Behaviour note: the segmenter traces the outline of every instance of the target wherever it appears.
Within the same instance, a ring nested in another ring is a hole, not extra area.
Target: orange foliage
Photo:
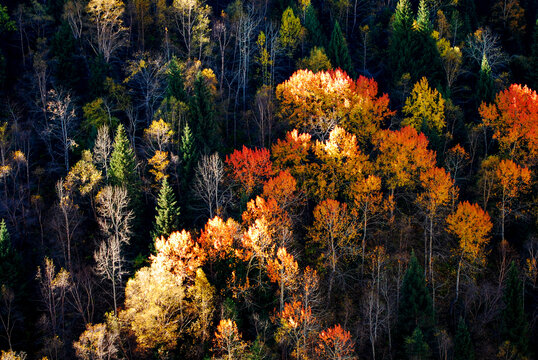
[[[267,198],[271,197],[276,200],[277,204],[284,209],[288,209],[294,205],[298,205],[299,200],[296,192],[297,190],[297,182],[293,176],[287,171],[281,171],[277,176],[270,179],[263,185],[263,196]]]
[[[459,240],[459,248],[462,256],[470,260],[475,260],[479,262],[484,261],[484,247],[488,240],[488,236],[493,226],[489,215],[479,205],[470,203],[466,201],[459,204],[455,213],[448,216],[446,220],[448,231],[456,236]]]
[[[453,195],[456,190],[453,180],[447,172],[443,168],[433,167],[420,174],[420,179],[424,192],[418,196],[418,201],[426,210],[430,217],[433,217],[436,213],[438,208],[442,206],[446,206],[454,195]]]
[[[501,201],[514,198],[527,190],[531,180],[531,173],[528,168],[519,166],[514,162],[510,160],[501,160],[496,171],[496,176],[499,182]]]
[[[246,358],[245,352],[247,345],[242,339],[235,322],[230,319],[222,319],[220,322],[215,333],[213,351],[222,356],[222,359],[241,359]]]
[[[225,222],[219,217],[217,216],[208,221],[201,233],[198,241],[207,255],[211,260],[222,259],[226,258],[233,250],[233,245],[235,240],[240,238],[241,232],[240,226],[237,222],[230,218]]]
[[[253,191],[255,187],[273,174],[269,151],[266,149],[249,149],[244,146],[242,150],[236,150],[230,155],[226,157],[226,164],[230,167],[230,171],[233,179],[240,183],[245,194],[250,195]]]
[[[276,336],[277,341],[284,342],[287,340],[294,345],[294,349],[293,354],[296,359],[307,359],[307,344],[308,344],[313,332],[316,328],[317,324],[316,320],[313,315],[310,307],[305,307],[301,301],[292,301],[294,302],[284,304],[284,309],[278,315],[277,319],[280,325],[277,331]]]
[[[189,232],[184,231],[171,233],[168,239],[162,237],[155,240],[155,247],[157,254],[150,257],[153,265],[171,272],[175,275],[182,281],[186,278],[194,276],[197,270],[205,261],[206,255],[197,242],[193,240]]]
[[[379,97],[377,84],[374,80],[360,76],[356,82],[343,71],[338,69],[314,73],[309,70],[298,70],[285,82],[277,86],[276,93],[277,98],[280,102],[280,118],[289,120],[290,125],[297,128],[312,130],[312,123],[319,119],[334,119],[348,130],[359,136],[361,142],[371,136],[380,126],[384,119],[394,114],[388,109],[389,99],[386,94]],[[321,129],[325,131],[330,129]]]
[[[280,301],[281,311],[284,304],[285,291],[292,291],[297,288],[299,277],[299,267],[293,256],[287,252],[286,248],[280,247],[277,252],[276,258],[268,260],[267,273],[270,281],[278,283],[280,287]]]
[[[278,140],[272,147],[271,151],[274,161],[275,168],[281,170],[288,170],[296,178],[302,180],[305,174],[308,161],[307,158],[309,151],[312,146],[311,137],[309,134],[300,134],[296,129],[287,133],[285,140]]]
[[[538,157],[538,97],[535,91],[530,89],[526,86],[522,86],[517,84],[512,84],[509,88],[497,94],[494,104],[487,105],[484,103],[480,106],[479,111],[483,119],[484,124],[492,128],[494,132],[493,137],[498,139],[501,149],[504,152],[513,160],[519,160],[529,165],[535,165]]]
[[[319,335],[319,341],[315,349],[316,355],[322,360],[350,360],[357,359],[354,353],[354,343],[349,332],[345,330],[339,324],[323,331]]]
[[[420,174],[436,165],[435,152],[427,149],[428,141],[425,135],[416,131],[413,127],[408,126],[396,131],[387,130],[379,132],[376,138],[376,146],[379,151],[379,155],[377,159],[377,165],[383,177],[386,178],[387,185],[393,192],[395,188],[403,187],[414,187],[418,182]]]

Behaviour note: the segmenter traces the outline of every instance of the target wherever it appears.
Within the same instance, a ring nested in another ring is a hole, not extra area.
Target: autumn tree
[[[230,155],[226,156],[226,163],[230,169],[231,177],[240,184],[243,196],[248,199],[257,186],[267,179],[272,175],[272,165],[269,152],[267,149],[250,149],[243,146],[242,150],[236,150]]]
[[[466,201],[459,204],[455,213],[448,216],[446,220],[448,231],[457,237],[459,241],[459,245],[457,251],[458,265],[456,285],[456,300],[458,299],[459,293],[460,276],[462,264],[466,263],[470,264],[485,265],[485,247],[489,239],[489,233],[492,228],[492,224],[490,220],[489,215],[476,204],[471,204]]]
[[[241,234],[241,229],[239,224],[231,218],[225,221],[216,215],[213,219],[209,219],[201,233],[198,241],[211,262],[215,262],[219,259],[224,259],[233,254],[234,248],[234,244],[239,241]]]
[[[319,335],[318,343],[315,349],[315,352],[318,357],[323,360],[353,360],[357,359],[354,351],[355,345],[350,333],[343,329],[339,324],[322,331]]]
[[[286,49],[287,54],[291,57],[302,39],[305,30],[301,24],[300,19],[296,17],[291,7],[289,7],[282,13],[281,26],[279,32],[279,40],[283,48]]]
[[[243,341],[236,324],[232,319],[221,319],[214,336],[214,341],[213,350],[216,355],[213,359],[218,360],[230,360],[235,359],[240,360],[245,359],[248,355],[248,344]]]
[[[73,347],[78,358],[82,360],[107,360],[117,358],[118,349],[117,342],[120,335],[118,329],[111,328],[105,323],[100,323],[98,324],[87,324],[84,332],[80,336],[78,340],[73,343]]]
[[[293,350],[292,355],[297,360],[309,358],[311,349],[309,345],[318,328],[317,322],[312,313],[311,308],[305,307],[301,301],[293,301],[284,305],[284,310],[278,313],[276,319],[278,322],[278,328],[275,335],[277,342],[291,345]]]
[[[512,84],[509,88],[497,94],[493,104],[482,103],[479,110],[483,120],[484,124],[493,129],[493,137],[498,140],[502,152],[514,161],[520,161],[531,166],[535,165],[538,157],[538,97],[535,91],[525,86]]]
[[[292,254],[289,254],[285,247],[280,247],[277,251],[275,258],[268,261],[267,272],[270,280],[278,284],[279,285],[280,307],[280,311],[282,312],[284,308],[284,301],[286,298],[285,292],[292,292],[297,288],[299,279],[299,267]]]
[[[445,126],[445,101],[439,92],[435,89],[431,89],[427,80],[424,76],[420,81],[415,84],[410,96],[406,101],[403,112],[407,116],[402,123],[403,126],[413,126],[417,131],[421,131],[427,134],[435,133],[440,135]]]
[[[174,0],[171,7],[173,18],[173,22],[175,29],[178,33],[184,49],[187,59],[191,59],[194,57],[200,59],[208,53],[210,41],[209,32],[210,32],[209,23],[209,17],[211,13],[211,8],[202,1],[196,0]]]
[[[126,34],[127,28],[124,26],[122,18],[124,14],[125,8],[123,1],[119,0],[91,0],[87,6],[87,11],[93,24],[95,33],[93,40],[97,48],[95,52],[102,54],[108,64],[113,53],[126,44]]]
[[[328,267],[329,271],[328,298],[330,299],[333,286],[335,279],[341,272],[343,266],[346,260],[355,255],[354,242],[356,234],[356,225],[353,218],[349,212],[345,203],[341,203],[335,200],[328,199],[317,205],[314,211],[314,223],[310,231],[310,235],[313,243],[320,247],[321,255],[320,259],[323,263],[323,266]]]

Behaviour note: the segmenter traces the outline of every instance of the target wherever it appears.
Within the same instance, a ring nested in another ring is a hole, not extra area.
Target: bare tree
[[[218,154],[216,153],[210,156],[204,155],[199,162],[196,171],[194,186],[195,195],[205,204],[205,210],[207,211],[210,218],[214,217],[217,214],[222,214],[231,199],[231,189],[224,184],[225,176],[223,163]]]
[[[65,95],[54,90],[49,90],[48,95],[47,110],[50,115],[50,120],[44,131],[45,138],[54,139],[58,141],[61,149],[57,150],[64,159],[65,170],[67,174],[69,170],[69,150],[76,145],[76,144],[73,138],[76,124],[75,122],[76,118],[74,104],[69,93]]]
[[[68,268],[72,272],[72,255],[71,250],[75,232],[80,224],[82,219],[76,204],[74,204],[72,195],[70,191],[66,190],[63,179],[56,183],[56,190],[58,197],[58,202],[55,207],[55,213],[52,220],[51,225],[57,235],[59,241],[62,246],[64,258]]]
[[[84,267],[73,273],[73,285],[69,289],[70,296],[69,299],[70,304],[82,319],[85,325],[93,322],[95,308],[94,291],[94,279],[92,275],[93,270],[89,267]]]
[[[108,179],[108,170],[109,158],[111,154],[112,150],[112,140],[110,136],[109,126],[103,124],[98,130],[93,150],[95,163],[102,169],[104,170],[106,179]]]
[[[119,295],[119,291],[123,285],[122,278],[126,273],[126,261],[122,253],[122,246],[129,243],[129,239],[131,222],[134,216],[132,210],[129,210],[129,200],[127,190],[123,187],[107,186],[102,189],[97,198],[99,219],[98,217],[98,223],[105,238],[101,243],[94,255],[96,262],[96,271],[98,275],[111,282],[114,311],[116,315]]]
[[[125,8],[124,3],[120,0],[90,0],[87,7],[87,12],[89,13],[91,22],[93,23],[95,32],[94,41],[97,47],[96,53],[101,53],[108,64],[113,53],[120,48],[126,45],[127,41],[126,33],[127,29],[123,24],[122,18],[124,14]]]
[[[2,326],[5,333],[5,337],[8,343],[9,349],[12,350],[12,336],[15,325],[17,321],[14,310],[14,302],[15,296],[13,291],[9,288],[2,284],[0,291],[0,323]]]
[[[209,35],[210,31],[209,24],[209,16],[211,11],[210,7],[199,0],[174,0],[172,7],[174,18],[175,26],[185,47],[187,59],[191,59],[192,55],[197,55],[198,59],[201,59],[210,44],[210,40]],[[197,54],[193,53],[197,50]]]
[[[486,59],[493,72],[504,66],[507,60],[506,56],[502,50],[499,41],[499,37],[493,33],[488,27],[484,29],[479,29],[474,33],[469,35],[465,49],[467,55],[480,67],[484,58]]]
[[[264,148],[266,143],[271,144],[272,130],[274,123],[274,118],[275,108],[273,100],[273,89],[269,86],[265,85],[260,88],[256,94],[254,104],[254,119],[259,131],[259,145]]]
[[[63,11],[62,18],[67,21],[71,29],[74,39],[80,39],[82,35],[84,20],[85,10],[84,1],[78,0],[68,0],[64,5]]]

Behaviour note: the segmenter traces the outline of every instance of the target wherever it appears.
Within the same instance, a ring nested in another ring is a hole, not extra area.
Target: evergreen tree
[[[431,352],[429,346],[424,339],[423,333],[417,325],[411,336],[410,336],[405,339],[406,353],[407,359],[412,360],[422,360],[427,359],[431,357]]]
[[[215,116],[215,112],[213,98],[207,85],[202,75],[199,74],[194,83],[194,92],[190,102],[190,120],[191,126],[194,130],[195,137],[198,149],[207,154],[211,153],[216,150],[219,138],[219,134]]]
[[[332,64],[334,68],[340,68],[345,71],[351,76],[355,75],[354,74],[352,63],[347,44],[338,22],[336,20],[331,37],[328,49],[328,54],[330,58]]]
[[[454,360],[475,360],[475,355],[474,350],[470,335],[465,322],[463,318],[460,318],[456,332],[454,342]]]
[[[502,312],[501,333],[501,340],[508,341],[517,348],[518,352],[522,355],[526,355],[528,348],[528,325],[525,316],[523,300],[523,284],[519,277],[519,270],[513,261],[508,272],[504,289],[504,294],[503,298],[505,307]]]
[[[21,270],[21,260],[19,255],[12,246],[10,235],[5,222],[3,218],[0,223],[0,287],[4,285],[12,289],[21,285],[18,283]]]
[[[169,65],[168,72],[168,78],[167,97],[173,97],[178,100],[185,101],[186,97],[184,86],[184,79],[181,67],[175,55],[171,60]]]
[[[430,13],[427,4],[426,0],[420,0],[418,9],[417,14],[417,25],[419,30],[429,33],[431,33],[432,29],[430,21]]]
[[[410,73],[408,66],[408,59],[411,59],[413,55],[411,44],[413,29],[413,15],[410,2],[409,0],[399,0],[397,4],[393,22],[392,25],[392,32],[389,41],[389,59],[394,82],[398,82],[403,74]]]
[[[481,102],[485,101],[485,102],[489,103],[493,101],[495,96],[495,86],[493,78],[491,72],[491,67],[490,67],[486,57],[484,56],[482,60],[481,68],[479,72],[479,77],[477,85],[476,93],[478,105],[479,106]]]
[[[406,272],[403,281],[400,293],[400,299],[397,326],[397,335],[400,340],[400,344],[407,338],[413,336],[413,333],[417,327],[421,330],[421,334],[428,340],[433,336],[434,320],[434,314],[431,296],[426,286],[424,272],[417,259],[413,251],[411,258]]]
[[[310,3],[306,9],[305,20],[305,27],[307,30],[310,43],[313,47],[326,47],[327,43],[327,39],[324,33],[318,18],[316,8]]]
[[[158,196],[156,210],[156,214],[154,224],[154,229],[151,235],[153,240],[154,239],[162,236],[167,237],[174,231],[178,230],[179,224],[179,218],[180,210],[175,197],[173,190],[168,183],[167,178],[163,178],[161,188]]]
[[[181,138],[181,142],[179,151],[182,164],[183,171],[182,178],[185,181],[190,178],[191,178],[193,166],[196,162],[197,157],[194,138],[190,129],[188,122],[184,128]]]

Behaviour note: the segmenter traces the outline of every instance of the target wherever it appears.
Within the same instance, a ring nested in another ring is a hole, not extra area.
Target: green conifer
[[[196,142],[199,149],[206,153],[210,153],[216,150],[218,143],[218,129],[215,117],[215,112],[213,98],[202,75],[199,74],[194,83],[194,92],[190,102],[190,120],[191,126],[194,131]]]
[[[182,164],[183,171],[182,178],[185,180],[190,177],[194,165],[196,161],[196,151],[194,138],[188,123],[184,127],[181,138],[181,142],[179,151]]]
[[[431,33],[432,29],[430,19],[430,14],[426,0],[420,0],[417,15],[417,25],[419,29],[420,30],[429,33]]]
[[[488,103],[493,101],[495,94],[495,84],[491,72],[491,68],[485,56],[483,56],[481,67],[479,73],[479,77],[477,85],[476,94],[478,101],[478,106],[483,101]]]
[[[466,324],[463,318],[460,318],[458,324],[455,336],[454,343],[454,360],[475,360],[475,355],[474,350],[471,338]]]
[[[181,101],[185,101],[186,95],[184,87],[184,79],[181,67],[175,55],[171,60],[168,69],[168,79],[167,96],[172,97],[176,99]]]
[[[400,343],[407,338],[414,335],[412,334],[418,326],[426,340],[430,339],[433,335],[434,321],[434,314],[431,296],[426,286],[424,272],[417,259],[413,251],[411,257],[401,288],[397,326],[397,333]]]
[[[423,360],[431,358],[431,351],[429,346],[425,340],[421,329],[417,326],[414,330],[411,336],[407,337],[405,340],[406,353],[407,359],[412,360]]]
[[[317,15],[317,11],[311,3],[306,9],[305,20],[305,28],[307,29],[309,42],[314,47],[326,47],[327,43],[327,39],[323,31]]]
[[[117,129],[113,145],[113,149],[110,160],[110,178],[113,185],[129,187],[137,178],[136,169],[136,161],[134,152],[126,135],[125,130],[122,124],[120,124]]]
[[[172,188],[170,186],[166,177],[163,178],[161,188],[158,196],[156,210],[156,214],[154,224],[154,229],[151,235],[153,240],[154,239],[162,236],[167,237],[174,231],[178,230],[179,224],[179,218],[180,210],[177,204],[176,198]]]
[[[331,39],[329,43],[328,52],[331,62],[334,68],[339,68],[347,72],[351,76],[355,75],[354,74],[352,63],[347,44],[338,22],[336,21],[331,35]]]
[[[21,284],[18,284],[18,279],[21,272],[21,260],[19,255],[12,246],[10,235],[4,219],[2,219],[0,223],[0,287],[4,285],[12,289]]]
[[[505,307],[502,312],[501,333],[501,340],[508,341],[517,348],[518,352],[522,355],[526,355],[528,348],[528,325],[525,316],[523,298],[523,284],[519,277],[519,270],[513,261],[508,272],[504,289],[504,294],[503,298]]]

